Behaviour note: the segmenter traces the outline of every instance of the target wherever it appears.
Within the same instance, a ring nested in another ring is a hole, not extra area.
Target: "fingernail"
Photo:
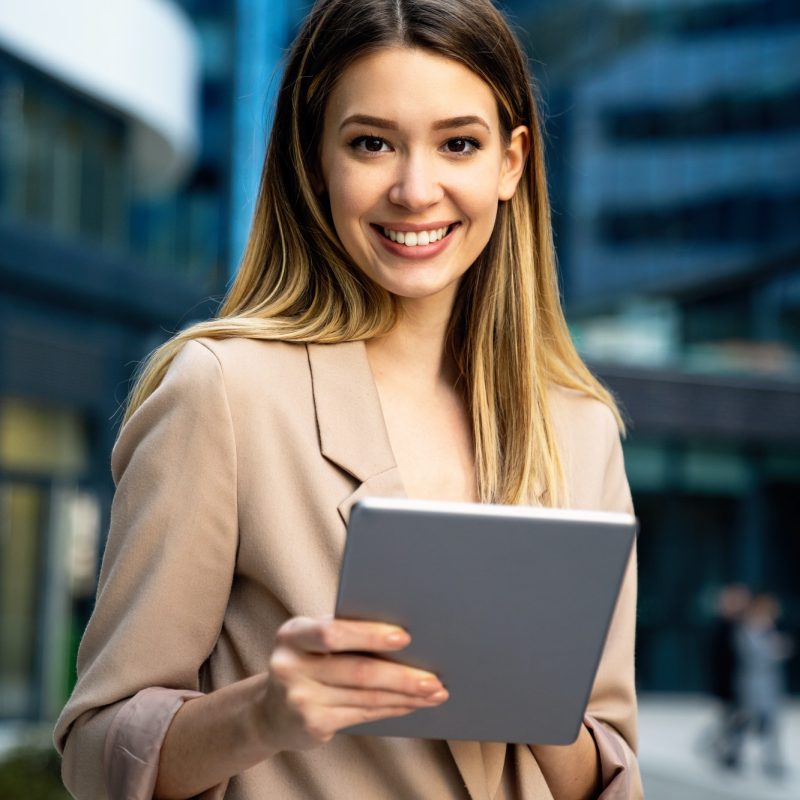
[[[421,692],[426,692],[441,691],[441,684],[437,681],[429,679],[424,679],[418,682],[418,687]]]
[[[386,642],[391,645],[396,645],[406,643],[410,640],[408,634],[400,632],[390,633],[386,638]]]
[[[436,702],[440,702],[446,700],[448,696],[448,692],[446,690],[442,690],[435,693],[427,698],[430,701]]]

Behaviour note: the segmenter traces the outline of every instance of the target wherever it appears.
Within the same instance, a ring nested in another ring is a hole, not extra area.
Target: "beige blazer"
[[[333,611],[349,510],[356,500],[367,495],[404,496],[363,342],[311,345],[234,338],[192,340],[181,349],[160,386],[125,424],[111,457],[116,488],[96,605],[79,650],[77,686],[57,722],[54,741],[63,753],[63,781],[76,798],[152,798],[160,745],[173,714],[185,699],[265,670],[277,628],[292,615],[326,615]],[[499,743],[451,742],[337,735],[330,743],[309,751],[280,753],[205,793],[203,797],[292,800],[416,800],[422,798],[472,800],[550,800],[552,796],[529,746]],[[585,718],[597,744],[603,772],[604,799],[642,797],[636,758],[636,705],[634,687],[635,555],[629,565]],[[619,438],[612,414],[603,404],[574,391],[552,386],[550,400],[574,508],[633,511]]]

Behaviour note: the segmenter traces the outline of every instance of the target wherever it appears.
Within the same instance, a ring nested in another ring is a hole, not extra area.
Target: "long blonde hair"
[[[447,334],[447,347],[458,365],[472,421],[480,501],[512,504],[535,502],[537,483],[548,506],[568,503],[564,474],[547,402],[547,383],[573,388],[601,401],[611,409],[622,432],[625,426],[613,397],[589,371],[573,345],[560,302],[539,116],[523,51],[505,19],[488,0],[319,0],[310,12],[291,47],[280,89],[251,230],[241,266],[215,318],[182,330],[151,353],[138,370],[123,424],[158,386],[177,352],[188,339],[238,337],[328,344],[385,335],[397,320],[395,298],[365,277],[345,251],[334,230],[325,199],[314,192],[325,103],[339,75],[358,57],[386,46],[418,47],[459,61],[485,80],[494,92],[505,140],[516,125],[527,125],[531,132],[531,151],[514,197],[499,204],[495,228],[485,249],[461,280]]]

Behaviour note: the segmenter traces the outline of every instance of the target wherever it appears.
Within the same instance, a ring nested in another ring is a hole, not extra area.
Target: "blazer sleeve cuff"
[[[643,793],[637,757],[623,737],[611,727],[587,713],[584,717],[584,723],[594,739],[600,762],[602,788],[597,800],[642,800]]]
[[[104,769],[108,796],[128,800],[152,800],[157,778],[161,748],[168,729],[176,713],[185,701],[203,695],[198,691],[169,689],[160,687],[148,687],[138,692],[120,708],[109,727],[105,742],[104,755]],[[226,783],[207,791],[200,795],[205,800],[216,800],[224,795]]]

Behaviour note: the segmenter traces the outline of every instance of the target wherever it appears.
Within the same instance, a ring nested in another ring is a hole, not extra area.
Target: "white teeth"
[[[410,231],[408,232],[396,231],[384,227],[383,230],[384,235],[391,240],[409,247],[428,245],[442,239],[447,233],[447,226],[427,231],[414,232]]]

